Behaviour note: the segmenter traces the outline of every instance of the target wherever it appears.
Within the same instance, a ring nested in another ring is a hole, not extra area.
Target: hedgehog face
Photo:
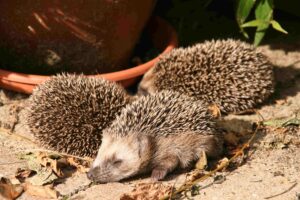
[[[128,136],[122,137],[112,137],[103,135],[102,143],[97,156],[90,170],[87,175],[89,179],[93,180],[95,182],[103,183],[110,182],[114,182],[119,181],[125,178],[131,177],[139,172],[143,164],[143,158],[147,152],[148,143],[148,139],[144,137],[143,138],[137,137],[136,134]]]
[[[141,95],[151,94],[155,92],[156,90],[156,88],[154,82],[155,82],[154,80],[156,76],[155,77],[154,71],[153,73],[154,68],[151,68],[143,77],[143,78],[140,83],[138,87],[138,94]]]

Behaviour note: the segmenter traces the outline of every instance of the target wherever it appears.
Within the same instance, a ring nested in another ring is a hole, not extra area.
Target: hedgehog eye
[[[114,161],[113,164],[115,166],[119,166],[123,161],[120,159],[118,159]]]

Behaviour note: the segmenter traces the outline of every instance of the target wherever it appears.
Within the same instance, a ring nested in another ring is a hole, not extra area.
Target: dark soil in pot
[[[80,0],[76,1],[66,0],[61,1],[55,0],[27,0],[21,1],[14,0],[7,2],[0,2],[0,15],[1,19],[0,24],[0,50],[1,68],[5,68],[11,70],[25,73],[42,74],[51,74],[63,71],[74,72],[83,72],[87,74],[105,73],[122,70],[128,62],[133,49],[151,13],[154,6],[154,0],[148,0],[143,1],[135,0],[122,0],[118,1],[102,0]]]
[[[139,65],[148,61],[154,58],[160,54],[160,50],[153,44],[151,36],[147,30],[144,30],[141,35],[139,40],[136,45],[130,58],[128,64],[120,66],[120,68],[125,69],[133,67]],[[32,57],[29,58],[25,56],[17,57],[12,53],[7,52],[7,50],[0,48],[0,64],[1,68],[18,72],[22,72],[30,70],[29,73],[38,74],[36,73],[40,71],[35,69],[38,67],[42,69],[43,65],[32,61]],[[54,71],[48,68],[43,70],[41,74],[45,75],[49,75],[61,72],[65,72],[67,70],[62,70]],[[49,52],[48,62],[55,62],[57,58],[53,52]],[[86,51],[84,48],[81,50]],[[90,72],[85,74],[91,74]],[[35,59],[38,60],[40,59]]]

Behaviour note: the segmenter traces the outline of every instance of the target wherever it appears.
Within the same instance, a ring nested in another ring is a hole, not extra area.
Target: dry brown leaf
[[[193,170],[193,171],[189,173],[186,180],[190,182],[192,182],[197,179],[205,175],[204,171],[202,170]]]
[[[29,184],[31,183],[26,183],[24,187],[26,193],[28,193],[30,195],[45,198],[57,199],[59,195],[59,193],[55,190],[54,190],[52,186],[48,185],[44,186],[36,186]]]
[[[55,173],[58,177],[62,177],[65,175],[61,172],[63,171],[58,167],[57,163],[57,159],[54,159],[50,158],[48,154],[44,152],[39,152],[37,156],[38,161],[42,166],[51,168]]]
[[[36,172],[30,169],[24,169],[18,168],[16,173],[15,178],[17,178],[20,182],[24,182],[26,178],[30,177],[31,176],[36,173]]]
[[[171,195],[171,194],[173,187],[170,185],[165,185],[161,183],[139,183],[141,184],[137,184],[133,190],[129,193],[123,194],[120,199],[121,200],[158,200],[164,197],[164,196]]]
[[[68,157],[64,156],[58,159],[54,159],[50,157],[47,153],[40,152],[37,157],[39,161],[42,166],[49,167],[54,171],[57,176],[62,177],[66,176],[68,174],[64,174],[65,170],[63,169],[69,166],[74,167],[80,172],[85,173],[89,170],[90,163],[91,165],[92,160],[88,161],[84,160],[82,160],[72,157]]]
[[[222,158],[224,159],[219,160],[218,164],[217,165],[218,170],[220,168],[226,169],[226,168],[229,164],[229,159],[226,157]]]
[[[208,106],[208,109],[214,118],[218,118],[221,117],[221,112],[219,106],[215,104],[212,104]]]
[[[54,173],[54,172],[52,168],[46,163],[44,163],[44,159],[41,163],[41,159],[42,159],[44,155],[39,154],[41,153],[35,153],[37,154],[29,153],[31,154],[22,155],[22,158],[27,161],[28,168],[33,171],[34,171],[34,175],[33,176],[29,175],[26,179],[26,182],[29,182],[34,185],[43,185],[49,183],[51,183],[59,177]],[[24,175],[26,176],[26,172]],[[38,157],[39,155],[39,159]]]
[[[22,183],[16,178],[10,178],[10,182],[14,185],[19,185]]]
[[[207,157],[205,151],[202,151],[198,161],[197,162],[195,168],[200,170],[204,170],[207,166],[208,162],[207,161]]]
[[[85,173],[89,171],[90,166],[90,162],[77,159],[73,157],[68,157],[67,160],[68,164],[71,166],[77,167],[75,168],[80,172]]]
[[[2,177],[0,179],[0,197],[1,197],[8,200],[13,200],[15,199],[22,194],[24,188],[20,185],[16,185],[12,184],[10,180],[6,178]]]
[[[224,136],[224,138],[225,142],[231,145],[235,145],[234,146],[238,145],[239,139],[234,133],[230,132],[228,134],[227,132]]]

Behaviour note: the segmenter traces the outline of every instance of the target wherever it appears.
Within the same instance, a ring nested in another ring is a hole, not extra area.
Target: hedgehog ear
[[[138,150],[139,156],[139,157],[143,157],[144,155],[149,153],[150,147],[150,141],[149,137],[144,135],[144,136],[142,135],[138,137],[139,151]]]

